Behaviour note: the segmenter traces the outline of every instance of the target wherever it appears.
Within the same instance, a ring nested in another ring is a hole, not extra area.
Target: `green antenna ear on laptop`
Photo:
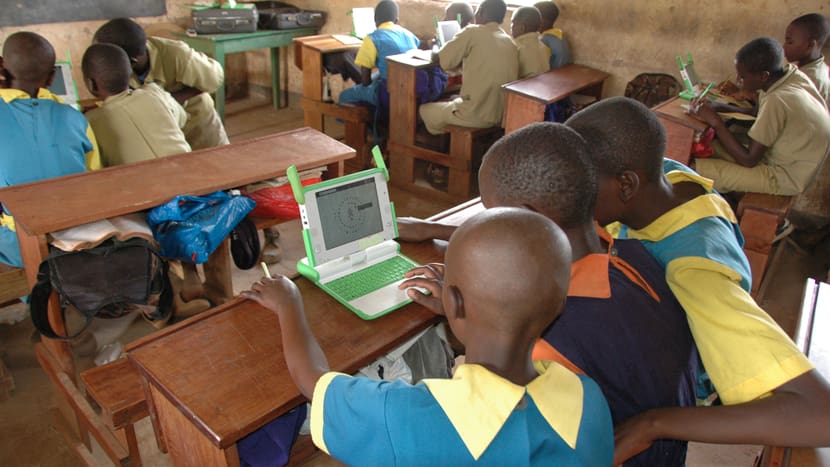
[[[302,188],[302,184],[299,175],[298,171],[295,165],[291,165],[287,170],[286,174],[290,183],[295,200],[300,204],[305,204],[304,195]]]
[[[386,166],[379,146],[375,145],[371,150],[375,164],[377,168],[382,170],[386,179],[388,182],[390,178],[388,170]]]

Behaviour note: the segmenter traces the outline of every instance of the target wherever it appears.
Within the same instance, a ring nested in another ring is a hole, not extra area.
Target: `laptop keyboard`
[[[399,255],[389,259],[327,283],[324,285],[333,293],[348,301],[358,298],[404,278],[404,273],[416,266]]]

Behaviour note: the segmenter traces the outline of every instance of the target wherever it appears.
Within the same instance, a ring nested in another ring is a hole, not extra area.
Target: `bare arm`
[[[436,222],[433,222],[411,217],[402,217],[397,219],[398,227],[399,239],[403,241],[414,242],[424,241],[433,239],[444,240],[448,240],[457,227]]]
[[[311,332],[306,319],[301,295],[295,284],[289,279],[283,276],[278,276],[273,279],[263,278],[258,282],[253,284],[251,290],[242,292],[242,296],[255,301],[276,313],[279,318],[282,342],[286,363],[293,380],[303,395],[311,401],[315,385],[321,376],[329,370],[328,362],[319,344]]]
[[[198,89],[191,87],[185,87],[177,91],[171,93],[178,103],[182,105],[189,99],[198,95],[202,93],[202,91]]]
[[[361,84],[365,86],[367,86],[371,84],[372,76],[371,78],[372,70],[372,69],[364,67],[360,67],[361,73]]]
[[[764,145],[754,140],[750,140],[749,148],[744,147],[733,135],[719,116],[711,104],[704,104],[699,107],[696,113],[698,117],[705,121],[715,129],[717,136],[727,151],[735,160],[739,164],[745,167],[754,167],[761,161],[767,149]]]
[[[813,370],[793,379],[774,390],[771,396],[741,404],[713,407],[677,408],[667,408],[651,410],[623,422],[615,431],[615,466],[646,449],[657,439],[677,439],[710,443],[757,444],[799,447],[806,446],[830,446],[830,387],[827,382],[817,371]]]

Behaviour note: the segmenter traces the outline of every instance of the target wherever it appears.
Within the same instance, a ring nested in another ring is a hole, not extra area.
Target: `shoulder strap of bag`
[[[40,264],[37,276],[37,281],[31,292],[30,301],[30,313],[33,324],[40,334],[49,338],[66,341],[74,338],[81,334],[92,321],[93,315],[84,315],[85,322],[83,327],[75,334],[68,336],[59,336],[53,329],[48,318],[48,308],[49,300],[53,290],[51,282],[50,273],[49,262],[45,260]]]

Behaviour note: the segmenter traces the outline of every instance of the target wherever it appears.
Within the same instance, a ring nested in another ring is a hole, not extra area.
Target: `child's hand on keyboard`
[[[282,275],[278,275],[272,279],[265,277],[262,278],[251,286],[251,290],[244,291],[240,294],[246,298],[255,301],[264,307],[269,309],[275,312],[279,315],[285,312],[295,312],[302,309],[302,300],[301,295],[294,282]]]
[[[432,263],[427,265],[414,268],[405,274],[406,279],[397,287],[402,290],[407,290],[407,294],[411,299],[439,315],[444,315],[442,300],[444,265],[439,263]],[[424,289],[428,291],[429,295],[417,290],[416,287]]]

